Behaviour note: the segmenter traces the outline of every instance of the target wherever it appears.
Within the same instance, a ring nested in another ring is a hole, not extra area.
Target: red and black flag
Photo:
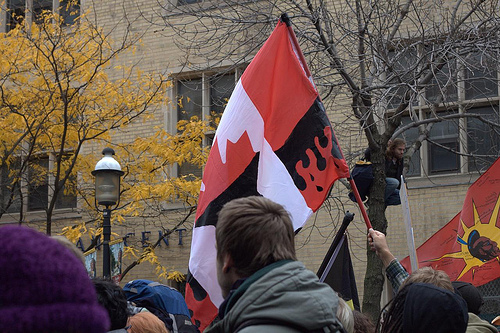
[[[342,155],[330,123],[290,26],[284,17],[277,25],[274,31],[247,68],[233,91],[219,124],[203,176],[192,240],[186,298],[188,306],[193,313],[193,320],[203,330],[216,316],[217,308],[223,300],[216,276],[215,230],[218,212],[225,203],[236,198],[254,195],[261,195],[281,204],[290,212],[295,229],[301,228],[311,214],[321,206],[335,180],[348,176],[348,167]]]

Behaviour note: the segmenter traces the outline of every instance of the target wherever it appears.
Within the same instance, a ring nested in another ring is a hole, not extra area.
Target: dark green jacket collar
[[[228,298],[224,301],[225,305],[223,311],[219,314],[222,314],[221,318],[223,318],[231,309],[234,305],[245,292],[253,283],[272,270],[293,261],[294,260],[280,260],[269,265],[259,270],[246,279],[238,288],[229,294]]]

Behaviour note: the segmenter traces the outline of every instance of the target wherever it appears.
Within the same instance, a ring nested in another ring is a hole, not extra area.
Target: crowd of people
[[[333,290],[296,259],[294,233],[290,216],[283,206],[263,197],[253,196],[230,201],[220,211],[216,230],[217,266],[217,279],[225,300],[220,306],[217,317],[204,331],[208,333],[223,332],[251,333],[256,332],[346,332],[350,333],[423,332],[451,333],[472,332],[497,332],[496,327],[478,317],[483,298],[473,285],[461,282],[451,282],[446,273],[423,267],[409,275],[390,251],[383,233],[370,229],[368,235],[368,243],[381,260],[395,293],[393,300],[382,310],[379,318],[375,321],[359,311],[354,310]],[[177,332],[178,326],[167,312],[165,316],[131,302],[123,288],[110,280],[92,279],[88,276],[81,253],[68,241],[60,237],[50,237],[27,227],[19,226],[0,227],[0,269],[2,276],[0,291],[0,332],[18,333],[106,333],[127,333]]]

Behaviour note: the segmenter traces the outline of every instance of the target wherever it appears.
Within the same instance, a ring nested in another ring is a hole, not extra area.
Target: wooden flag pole
[[[328,274],[330,269],[334,262],[338,251],[339,245],[350,223],[354,219],[354,214],[347,211],[345,214],[343,221],[336,235],[335,236],[333,241],[319,269],[318,270],[317,275],[321,282],[323,282]]]
[[[364,220],[368,230],[372,228],[372,226],[368,216],[364,205],[362,201],[355,183],[351,176],[350,178],[349,176],[348,180],[351,186],[351,189],[356,199],[356,201],[359,207]]]

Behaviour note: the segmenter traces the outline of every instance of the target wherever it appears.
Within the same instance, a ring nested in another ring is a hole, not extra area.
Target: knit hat
[[[101,333],[106,332],[109,327],[109,320],[106,310],[98,304],[95,290],[83,264],[70,250],[51,238],[30,228],[17,226],[0,227],[0,332],[19,333],[44,332]]]
[[[465,333],[467,328],[468,318],[467,303],[458,295],[449,291],[430,284],[420,283],[414,283],[405,287],[407,293],[405,298],[403,318],[403,332],[408,333],[426,332],[441,333]]]
[[[461,281],[453,281],[452,284],[455,289],[462,297],[466,301],[468,309],[468,312],[475,313],[473,314],[479,315],[480,311],[480,307],[481,307],[483,303],[483,299],[478,289],[470,283]]]

